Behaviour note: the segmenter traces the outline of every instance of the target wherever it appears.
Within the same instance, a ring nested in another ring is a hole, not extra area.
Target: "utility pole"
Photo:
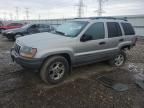
[[[25,8],[26,18],[28,21],[29,17],[29,8]]]
[[[99,4],[98,5],[98,16],[102,16],[103,11],[102,8],[102,4],[103,0],[98,0]]]
[[[38,16],[38,20],[40,21],[41,17],[40,13]]]
[[[78,5],[76,5],[78,8],[78,17],[81,18],[82,17],[84,13],[84,9],[82,8],[84,8],[84,4],[83,0],[79,0],[79,1]]]
[[[7,13],[5,12],[3,12],[3,20],[6,20]]]
[[[19,7],[15,7],[16,11],[16,19],[19,20]]]
[[[106,0],[98,0],[98,10],[96,11],[98,16],[102,16],[103,11],[104,13],[103,9],[103,5],[105,1],[108,1]]]
[[[12,13],[9,13],[10,20],[13,20],[13,16]]]

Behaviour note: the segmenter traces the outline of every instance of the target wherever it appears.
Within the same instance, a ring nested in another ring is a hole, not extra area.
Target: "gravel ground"
[[[139,41],[136,47],[129,51],[127,51],[127,58],[128,58],[127,62],[124,67],[118,68],[111,68],[108,64],[104,63],[100,63],[84,66],[77,68],[73,69],[72,73],[63,83],[56,85],[47,85],[42,82],[39,77],[39,74],[32,71],[33,70],[28,70],[22,69],[19,65],[15,64],[10,61],[9,50],[14,43],[0,37],[0,108],[74,108],[72,107],[79,108],[144,108],[144,93],[142,89],[135,85],[135,81],[136,77],[134,76],[137,74],[129,70],[130,65],[136,68],[139,72],[144,66],[144,41]],[[113,79],[114,82],[118,83],[123,83],[128,85],[129,89],[124,92],[118,92],[109,87],[104,86],[101,82],[96,79],[101,76],[104,76],[108,78]]]

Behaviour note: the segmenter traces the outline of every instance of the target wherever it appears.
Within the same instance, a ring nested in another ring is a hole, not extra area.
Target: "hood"
[[[44,33],[39,33],[25,36],[21,37],[16,40],[16,42],[26,46],[34,47],[38,47],[40,44],[51,44],[49,45],[55,44],[61,42],[67,42],[65,41],[73,39],[70,37],[68,37],[60,35],[50,33],[46,32],[42,32]]]

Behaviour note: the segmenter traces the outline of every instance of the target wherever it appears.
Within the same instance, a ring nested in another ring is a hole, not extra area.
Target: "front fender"
[[[60,50],[56,49],[54,49],[49,51],[45,52],[47,51],[42,51],[41,54],[36,55],[38,56],[41,58],[46,58],[50,56],[64,54],[68,54],[71,60],[72,63],[74,59],[74,52],[72,50],[68,49],[58,49]],[[42,57],[40,57],[40,56],[41,56]]]

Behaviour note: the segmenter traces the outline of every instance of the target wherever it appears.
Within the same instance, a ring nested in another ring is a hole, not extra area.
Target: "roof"
[[[135,18],[144,18],[144,14],[141,14],[137,15],[126,15],[114,16],[112,17],[121,18],[130,18],[128,19]]]
[[[122,18],[110,17],[84,17],[82,18],[74,18],[74,19],[82,21],[82,20],[85,21],[98,20],[116,20],[127,21],[127,19],[126,18]]]

